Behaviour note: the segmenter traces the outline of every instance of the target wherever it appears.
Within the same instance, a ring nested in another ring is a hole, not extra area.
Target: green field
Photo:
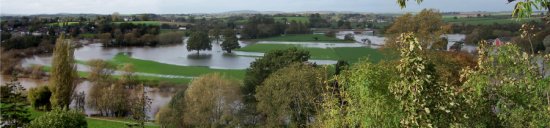
[[[164,77],[148,76],[138,76],[138,80],[145,81],[161,81],[176,84],[186,84],[190,83],[192,79],[190,78],[168,78]],[[89,72],[78,71],[77,73],[80,78],[87,78],[89,74]],[[51,67],[49,66],[43,66],[43,70],[46,72],[50,72],[51,71]],[[115,78],[119,78],[121,76],[116,75],[112,76]]]
[[[158,21],[130,21],[128,22],[112,22],[115,24],[127,23],[138,24],[143,24],[147,25],[160,26],[160,23],[162,22]]]
[[[238,51],[255,52],[260,52],[264,53],[268,51],[279,49],[285,49],[289,48],[296,47],[309,51],[312,59],[331,60],[343,60],[352,63],[359,61],[359,59],[368,57],[370,61],[375,62],[385,59],[383,54],[379,51],[375,49],[363,47],[355,47],[333,48],[326,48],[328,49],[320,48],[310,48],[300,47],[299,45],[287,44],[254,44],[243,48],[237,49]]]
[[[517,23],[519,24],[534,21],[541,21],[541,19],[537,17],[526,18],[522,19],[518,19],[506,16],[505,17],[501,16],[497,17],[480,17],[464,18],[460,18],[454,19],[454,17],[444,17],[443,20],[448,23],[457,24],[464,24],[462,23],[469,25],[490,25],[495,23],[502,24]]]
[[[288,22],[292,21],[293,20],[295,21],[304,23],[309,22],[309,18],[307,17],[272,17],[277,21],[283,21],[283,18],[286,18]]]
[[[148,60],[143,60],[132,58],[129,56],[122,54],[117,54],[113,59],[109,61],[115,64],[120,65],[127,63],[133,64],[136,72],[150,73],[155,74],[171,75],[188,76],[198,76],[210,73],[218,72],[219,73],[224,74],[231,78],[239,79],[239,80],[243,79],[245,74],[244,70],[220,69],[211,69],[207,67],[199,66],[183,66],[167,64],[157,62]]]
[[[320,34],[289,34],[285,35],[266,38],[256,39],[253,41],[278,41],[297,42],[321,42],[340,43],[352,43],[355,41],[344,40],[333,37],[328,37],[324,35]],[[315,40],[315,37],[317,37],[317,40]]]
[[[63,22],[59,22],[55,23],[49,23],[48,25],[52,26],[55,25],[62,27],[63,27]],[[77,24],[80,22],[67,22],[68,25],[72,25]]]
[[[309,18],[308,17],[300,16],[302,17],[273,17],[274,20],[280,22],[284,21],[283,20],[283,18],[286,18],[287,20],[287,22],[289,22],[293,20],[299,22],[305,23],[309,22]],[[246,24],[248,21],[248,19],[241,19],[243,20],[238,20],[234,22],[237,24]]]

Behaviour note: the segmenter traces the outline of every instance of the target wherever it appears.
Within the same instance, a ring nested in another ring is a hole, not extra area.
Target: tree
[[[435,10],[431,9],[424,9],[416,15],[408,14],[398,17],[390,27],[386,30],[386,34],[388,39],[386,46],[396,48],[402,47],[406,44],[401,44],[397,43],[399,38],[400,34],[409,32],[413,32],[417,37],[423,48],[426,49],[433,44],[441,40],[441,35],[445,34],[450,30],[450,26],[443,22],[441,14]]]
[[[140,127],[144,128],[145,126],[145,122],[146,122],[148,118],[147,116],[147,112],[150,111],[151,107],[151,99],[146,95],[146,91],[144,86],[143,85],[139,85],[134,91],[132,95],[130,106],[129,108],[131,113],[131,119],[135,120],[138,124],[136,124]]]
[[[256,86],[261,85],[263,82],[271,73],[276,71],[293,63],[304,62],[308,60],[310,56],[309,52],[307,51],[296,48],[291,48],[283,50],[275,50],[267,52],[263,57],[252,62],[250,67],[246,71],[244,82],[244,92],[246,96],[245,101],[254,101],[254,97],[256,90]]]
[[[183,88],[182,90],[178,90],[174,95],[168,104],[164,107],[160,109],[156,116],[156,120],[158,124],[162,127],[166,127],[170,128],[175,127],[191,127],[190,125],[185,123],[184,121],[186,105],[185,96],[185,92],[186,92]]]
[[[394,63],[385,63],[373,64],[366,59],[355,64],[347,70],[343,70],[339,75],[334,78],[334,82],[324,88],[322,96],[323,100],[321,104],[320,109],[316,118],[315,127],[324,127],[328,128],[335,127],[399,127],[400,120],[404,115],[399,106],[399,102],[390,91],[389,87],[392,83],[396,82],[398,77]]]
[[[35,119],[30,123],[29,128],[87,128],[87,123],[84,115],[79,112],[75,110],[61,109],[57,108]]]
[[[347,34],[344,36],[344,40],[353,41],[355,40],[354,35],[352,34]]]
[[[113,65],[103,60],[99,59],[92,59],[87,62],[87,66],[88,64],[90,68],[90,72],[88,76],[88,79],[96,84],[105,83],[112,83],[108,80],[110,80],[111,76],[114,71],[116,67]]]
[[[71,40],[66,40],[63,35],[57,39],[56,46],[53,53],[52,69],[50,77],[50,83],[49,85],[52,92],[52,96],[50,100],[52,105],[52,107],[56,107],[61,108],[68,107],[71,101],[71,97],[73,93],[75,87],[77,74],[76,71],[76,67],[74,63],[73,50]]]
[[[137,77],[135,74],[134,68],[133,64],[127,63],[122,66],[120,70],[122,71],[122,74],[120,79],[120,83],[126,85],[131,85],[136,83]]]
[[[0,102],[1,120],[0,124],[4,127],[16,128],[25,126],[30,121],[28,112],[27,107],[28,103],[26,101],[24,94],[24,89],[17,79],[16,75],[14,75],[11,81],[6,83],[2,86],[0,86],[0,98],[1,98]]]
[[[159,44],[179,44],[183,43],[183,41],[184,33],[178,32],[165,32],[167,33],[162,33],[158,35]]]
[[[465,70],[462,75],[465,80],[464,90],[470,90],[469,95],[471,97],[470,104],[475,107],[470,115],[479,122],[488,127],[549,127],[550,117],[548,108],[550,103],[549,98],[549,92],[550,79],[544,76],[547,69],[538,65],[539,61],[547,65],[550,60],[548,55],[542,59],[533,59],[540,57],[530,55],[520,50],[515,44],[508,44],[498,47],[490,46],[485,42],[481,42],[477,67]]]
[[[406,46],[400,49],[401,53],[401,58],[397,68],[399,74],[398,81],[394,83],[390,86],[390,90],[395,97],[399,102],[404,115],[400,122],[402,127],[449,127],[454,126],[458,123],[462,123],[465,115],[460,111],[461,107],[456,103],[460,103],[461,99],[457,99],[455,89],[447,83],[441,83],[437,81],[439,76],[435,70],[434,64],[430,63],[423,54],[421,46],[414,34],[411,33],[401,34],[400,43],[406,44]]]
[[[299,62],[278,70],[272,74],[264,81],[262,85],[257,87],[255,96],[258,100],[258,104],[257,108],[260,113],[266,116],[266,127],[279,127],[283,126],[298,127],[306,127],[310,125],[310,119],[316,115],[317,101],[318,103],[321,92],[328,77],[327,71],[319,68],[316,68],[310,65],[304,64]]]
[[[90,68],[90,73],[88,76],[88,78],[93,84],[88,95],[90,95],[86,102],[89,107],[98,110],[101,114],[108,115],[108,112],[114,112],[111,106],[112,106],[114,97],[113,98],[114,93],[110,91],[110,87],[112,86],[115,81],[110,78],[115,69],[115,66],[103,60],[98,59],[94,59],[87,62]]]
[[[200,51],[203,50],[211,50],[212,47],[211,42],[207,34],[203,32],[198,31],[191,34],[187,42],[187,50],[192,51],[192,50],[196,50],[198,55],[199,53],[200,55]]]
[[[237,126],[237,115],[239,111],[239,107],[242,106],[242,94],[240,90],[240,86],[237,81],[228,79],[218,74],[207,74],[193,80],[190,85],[185,94],[185,116],[183,121],[190,125],[200,127],[222,127]]]
[[[224,40],[222,44],[221,43],[222,50],[224,50],[228,52],[229,54],[234,49],[240,48],[240,47],[237,36],[236,35],[234,31],[230,29],[226,29],[224,32]]]
[[[220,37],[222,33],[221,33],[220,29],[216,27],[217,28],[211,29],[210,28],[209,35],[210,36],[211,36],[213,40],[216,40],[216,42],[219,42]]]
[[[48,87],[49,86],[39,86],[41,87],[32,88],[29,90],[27,98],[31,105],[35,110],[44,110],[42,111],[50,110],[51,108],[50,98],[52,94]]]

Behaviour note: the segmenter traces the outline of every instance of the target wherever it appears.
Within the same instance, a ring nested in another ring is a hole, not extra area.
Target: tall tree
[[[298,62],[289,66],[276,71],[267,78],[263,83],[263,84],[257,87],[255,97],[257,98],[258,102],[257,108],[259,112],[266,116],[266,127],[282,127],[286,126],[295,127],[306,127],[310,125],[310,119],[316,115],[317,102],[318,102],[321,92],[328,77],[327,71],[321,68],[316,68],[310,65]]]
[[[224,40],[222,44],[221,43],[222,50],[224,50],[228,52],[229,54],[234,49],[240,48],[239,42],[235,32],[231,29],[228,29],[224,30]]]
[[[196,50],[198,55],[199,53],[200,55],[200,51],[203,50],[211,50],[212,47],[211,42],[208,36],[209,35],[204,32],[199,31],[192,33],[189,38],[187,42],[187,50],[192,51],[192,50]]]
[[[73,54],[74,50],[72,47],[71,40],[65,39],[63,35],[57,39],[56,46],[53,53],[52,69],[50,77],[50,83],[49,85],[52,92],[51,100],[52,107],[57,107],[61,108],[68,107],[71,101],[71,97],[73,94],[74,89],[76,85],[76,79],[77,75],[76,68]]]
[[[456,100],[454,96],[453,88],[447,84],[437,83],[438,75],[433,64],[429,62],[423,54],[421,45],[417,38],[411,33],[407,33],[400,36],[400,43],[405,44],[405,47],[401,48],[401,58],[397,67],[399,75],[398,81],[390,86],[390,90],[400,102],[400,109],[404,112],[404,116],[401,120],[401,125],[404,127],[448,127],[452,126],[457,122],[459,122],[465,116],[461,114],[450,114],[454,111],[453,108],[457,108]]]

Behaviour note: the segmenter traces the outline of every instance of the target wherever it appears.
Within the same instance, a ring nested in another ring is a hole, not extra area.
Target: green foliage
[[[192,51],[192,50],[196,50],[197,52],[197,54],[199,54],[201,50],[211,50],[212,47],[211,42],[207,34],[203,32],[198,31],[191,34],[187,42],[187,50]]]
[[[28,96],[27,98],[33,108],[37,110],[50,110],[51,108],[50,98],[52,94],[48,86],[39,86],[41,87],[31,88],[28,92]]]
[[[305,24],[301,22],[296,22],[298,21],[291,20],[289,24],[288,25],[288,26],[285,31],[286,34],[305,34],[309,33],[309,30]]]
[[[323,98],[324,100],[321,107],[321,111],[317,117],[316,126],[329,128],[336,127],[399,127],[399,122],[403,115],[403,114],[399,107],[399,103],[390,92],[389,87],[392,82],[396,81],[398,76],[392,63],[387,63],[373,64],[367,60],[364,60],[352,66],[349,70],[345,70],[339,75],[335,77],[335,81],[330,85],[324,88]]]
[[[246,96],[245,101],[254,101],[254,95],[256,91],[256,87],[262,84],[265,79],[272,73],[276,71],[293,63],[300,62],[304,62],[308,60],[310,56],[309,52],[295,48],[291,48],[283,50],[274,50],[267,53],[262,57],[251,63],[251,66],[247,69],[244,81],[244,92]]]
[[[57,107],[61,108],[68,107],[71,101],[71,97],[73,94],[74,89],[76,85],[75,79],[77,78],[76,66],[74,63],[74,50],[72,46],[71,40],[66,40],[62,34],[57,40],[55,48],[53,54],[52,69],[50,77],[50,83],[49,85],[52,92],[52,96],[50,100],[53,107]]]
[[[466,80],[464,85],[467,89],[472,91],[468,102],[477,109],[471,111],[472,117],[490,127],[500,126],[505,127],[548,127],[550,122],[549,107],[550,103],[547,101],[549,89],[549,78],[543,78],[544,74],[540,72],[541,67],[536,63],[542,59],[544,63],[548,63],[548,55],[544,58],[531,56],[523,52],[515,45],[509,44],[499,47],[486,47],[486,43],[482,42],[480,48],[477,68],[465,70],[463,76]]]
[[[30,123],[29,128],[87,128],[87,123],[84,115],[79,112],[74,110],[62,109],[57,108],[35,119]]]
[[[222,44],[221,43],[222,50],[224,50],[228,52],[229,54],[234,49],[240,48],[239,42],[235,32],[231,29],[225,29],[224,32],[223,37],[224,35],[224,40]]]
[[[265,79],[262,85],[257,87],[255,96],[258,101],[257,111],[266,116],[266,127],[279,127],[283,126],[298,127],[306,127],[310,125],[309,122],[310,118],[316,114],[317,103],[316,103],[327,80],[327,71],[323,69],[313,67],[312,65],[303,64],[299,62],[278,70]]]
[[[222,34],[221,30],[218,28],[213,28],[215,29],[210,29],[210,31],[208,31],[208,35],[212,37],[213,40],[216,40],[217,43],[219,41],[221,37],[220,37]]]
[[[400,120],[403,127],[448,127],[453,126],[456,122],[460,122],[463,115],[459,113],[455,114],[455,108],[457,108],[457,101],[453,87],[445,83],[438,82],[438,74],[435,70],[434,65],[429,62],[423,54],[421,45],[412,33],[403,34],[400,38],[401,43],[406,44],[405,47],[401,48],[401,58],[397,70],[400,74],[398,80],[390,86],[390,90],[400,102],[401,109],[404,113],[404,117]]]
[[[397,0],[397,2],[402,9],[406,7],[406,2],[409,0]],[[414,0],[419,4],[424,0]]]
[[[159,44],[163,45],[164,44],[179,44],[183,43],[183,39],[184,33],[182,32],[163,32],[165,33],[160,33],[158,36]]]
[[[550,1],[546,0],[521,0],[517,2],[512,13],[512,16],[515,16],[519,18],[523,18],[530,17],[534,10],[546,10],[550,9]],[[507,0],[510,1],[517,1],[515,0]]]
[[[0,101],[0,108],[1,114],[0,119],[0,123],[2,127],[16,128],[25,126],[30,121],[29,117],[29,113],[27,109],[28,102],[27,104],[24,94],[24,89],[18,81],[16,76],[14,75],[13,79],[1,86],[0,87],[0,92],[1,90],[0,96],[1,100]]]

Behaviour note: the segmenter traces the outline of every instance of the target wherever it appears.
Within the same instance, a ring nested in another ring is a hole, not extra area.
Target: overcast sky
[[[163,14],[170,13],[213,13],[240,10],[273,11],[283,11],[287,12],[306,11],[339,11],[372,12],[377,13],[386,12],[415,12],[423,8],[436,8],[443,12],[456,11],[511,11],[514,4],[509,4],[504,0],[424,0],[424,3],[418,5],[409,1],[409,6],[405,9],[400,9],[396,3],[396,0],[0,0],[1,14],[44,14],[67,13],[87,13],[110,14],[114,12],[118,12],[122,14],[153,13]]]

